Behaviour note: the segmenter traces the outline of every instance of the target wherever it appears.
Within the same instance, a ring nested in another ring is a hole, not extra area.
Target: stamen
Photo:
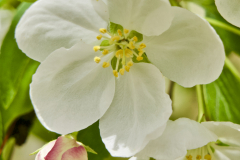
[[[121,37],[122,36],[122,32],[119,28],[117,31],[119,36]]]
[[[119,70],[120,74],[123,75],[124,75],[124,71],[125,71],[123,68]]]
[[[100,28],[99,31],[104,34],[108,32],[107,31],[105,28]]]
[[[135,49],[135,47],[132,41],[130,41],[128,45],[129,48],[131,49]]]
[[[96,53],[99,49],[100,51],[100,46],[94,46],[93,49]]]
[[[123,50],[121,49],[119,50],[115,53],[116,58],[117,57],[118,58],[122,58],[123,56]]]
[[[142,49],[141,52],[140,50],[138,54],[140,55],[138,56],[142,56],[144,52]]]
[[[99,39],[97,40],[101,40],[103,36],[101,34],[95,38]]]
[[[113,70],[113,75],[116,77],[118,77],[118,72],[115,70]]]
[[[133,67],[133,62],[131,61],[130,60],[127,64],[127,66],[131,67],[132,65]]]
[[[192,160],[192,156],[190,155],[185,157],[187,158],[185,159],[189,160]]]
[[[138,55],[136,59],[139,61],[143,60],[143,57],[139,56]]]
[[[145,43],[141,43],[143,44],[140,44],[140,48],[142,49],[146,48],[146,44]]]
[[[105,68],[109,67],[110,65],[110,63],[108,62],[103,62],[103,63],[102,67]]]
[[[107,55],[109,52],[109,50],[105,49],[104,49],[102,53],[103,55]]]
[[[202,157],[199,155],[197,155],[196,159],[199,160],[201,160]]]
[[[203,157],[207,160],[211,160],[211,155],[208,154]]]
[[[133,51],[129,49],[126,49],[125,52],[127,58],[128,58],[132,57],[133,53]]]
[[[116,39],[116,41],[120,40],[120,37],[118,36],[114,36],[110,39],[113,41],[115,41]]]
[[[97,64],[98,63],[101,61],[101,58],[99,57],[95,57],[94,60]]]
[[[127,34],[129,33],[129,30],[128,29],[124,29],[124,33]]]
[[[130,66],[125,66],[125,69],[128,73],[130,70]]]
[[[139,39],[135,36],[134,35],[133,39],[136,43],[138,40]]]

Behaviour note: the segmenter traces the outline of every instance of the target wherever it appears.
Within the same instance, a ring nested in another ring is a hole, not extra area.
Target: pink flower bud
[[[61,136],[56,140],[52,141],[47,144],[40,150],[36,156],[35,160],[88,160],[87,153],[86,149],[78,142],[74,139],[68,136]]]

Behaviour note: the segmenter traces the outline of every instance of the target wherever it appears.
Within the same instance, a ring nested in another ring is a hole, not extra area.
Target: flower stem
[[[203,121],[204,119],[204,102],[202,89],[202,85],[198,85],[196,86],[198,101],[198,121],[199,123]]]
[[[78,132],[74,132],[70,134],[76,141],[77,139]]]
[[[225,65],[229,68],[236,78],[237,77],[240,81],[240,73],[238,71],[229,59],[226,57],[225,61]]]
[[[227,30],[240,36],[240,30],[230,25],[223,22],[219,21],[218,20],[206,17],[205,19],[212,25],[218,27],[222,28],[223,29]]]

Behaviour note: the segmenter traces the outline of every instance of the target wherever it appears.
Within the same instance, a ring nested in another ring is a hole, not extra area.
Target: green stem
[[[214,26],[227,30],[240,36],[240,30],[234,27],[223,22],[219,21],[218,20],[206,17],[205,19],[211,24]]]
[[[240,79],[240,73],[238,71],[229,59],[226,57],[225,62],[225,64],[231,71],[235,76],[236,77],[239,79]]]
[[[74,132],[70,134],[76,141],[77,139],[78,132]]]
[[[204,101],[203,97],[202,86],[201,85],[197,85],[196,87],[198,100],[198,121],[199,123],[202,122],[202,121],[204,117],[203,118],[204,114]]]

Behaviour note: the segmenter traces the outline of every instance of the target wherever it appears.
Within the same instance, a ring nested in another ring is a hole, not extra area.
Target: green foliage
[[[216,25],[212,24],[212,25],[220,37],[223,42],[227,54],[233,51],[240,55],[240,44],[239,46],[240,39],[240,35],[232,32]],[[199,5],[203,7],[206,11],[206,17],[214,19],[232,27],[233,28],[240,31],[240,29],[234,26],[225,20],[219,13],[215,4],[214,0],[185,0],[194,2]]]
[[[216,81],[209,84],[203,86],[203,90],[205,103],[206,107],[205,107],[207,119],[214,121],[229,121],[240,124],[240,100],[239,96],[240,86],[240,77],[238,73],[233,69],[233,67],[230,62],[226,61],[227,62],[224,67],[223,71],[219,78]]]
[[[29,112],[33,110],[33,108],[29,96],[29,85],[31,82],[32,75],[34,74],[39,64],[39,63],[32,60],[25,55],[18,47],[14,37],[15,29],[18,22],[22,15],[25,11],[31,4],[27,3],[24,3],[18,7],[17,13],[13,20],[11,27],[5,38],[1,49],[0,60],[0,93],[5,93],[0,95],[0,104],[2,108],[4,127],[6,131],[9,126],[16,118]]]
[[[1,155],[1,159],[0,160],[10,160],[14,145],[15,145],[15,139],[14,138],[10,138],[7,142],[3,150]]]
[[[3,130],[4,132],[3,126],[2,113],[0,108],[0,147],[2,145],[4,133]]]
[[[89,153],[88,155],[88,158],[92,160],[102,160],[110,155],[108,151],[106,150],[105,146],[102,141],[100,135],[99,126],[99,122],[97,122],[87,128],[79,132],[78,135],[77,140],[88,146],[90,146],[93,150],[97,152],[97,156],[96,154]]]

